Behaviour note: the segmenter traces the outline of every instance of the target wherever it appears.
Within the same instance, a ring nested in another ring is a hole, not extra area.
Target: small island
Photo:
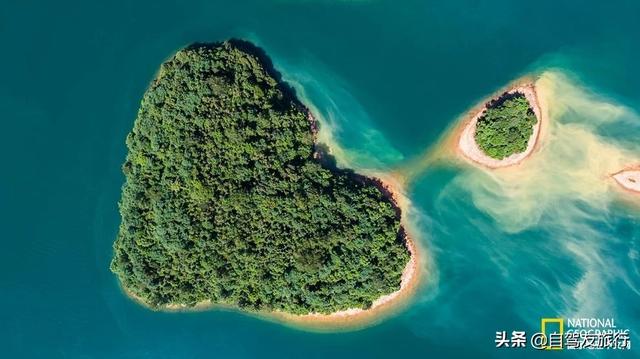
[[[635,166],[618,172],[610,176],[616,181],[616,183],[624,189],[633,193],[637,195],[640,194],[640,166]]]
[[[464,122],[458,135],[457,148],[463,157],[488,168],[497,168],[511,166],[519,163],[531,154],[538,140],[542,119],[542,114],[538,103],[535,86],[532,81],[513,86],[487,102],[479,109],[473,110]]]
[[[381,180],[332,166],[328,150],[316,142],[317,122],[280,77],[262,51],[248,42],[234,40],[216,44],[196,44],[179,51],[163,65],[144,96],[133,129],[127,138],[128,153],[123,168],[126,179],[119,206],[122,220],[116,241],[111,268],[128,294],[148,307],[165,310],[215,306],[232,307],[255,313],[277,313],[313,321],[356,315],[387,304],[412,285],[416,278],[416,250],[403,225],[403,214],[397,200],[398,189]]]

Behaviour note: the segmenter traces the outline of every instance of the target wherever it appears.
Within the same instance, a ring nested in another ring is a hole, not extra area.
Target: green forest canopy
[[[245,42],[232,41],[214,45],[194,45],[180,51],[162,66],[157,77],[145,93],[132,131],[127,138],[128,153],[123,168],[126,178],[120,203],[121,223],[111,266],[126,290],[152,307],[174,304],[192,305],[207,300],[252,310],[279,310],[299,314],[313,312],[327,313],[354,307],[367,308],[376,298],[399,289],[402,272],[410,256],[404,241],[397,208],[370,180],[352,173],[324,168],[314,157],[314,139],[307,113],[283,84],[259,49]]]
[[[484,115],[478,120],[476,128],[475,137],[476,142],[483,152],[489,156],[498,159],[502,159],[516,153],[520,153],[526,150],[529,139],[533,132],[533,127],[537,121],[536,117],[532,110],[525,96],[520,93],[506,95],[489,105]]]

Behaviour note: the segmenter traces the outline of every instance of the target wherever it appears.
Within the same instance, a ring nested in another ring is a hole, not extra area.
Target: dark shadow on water
[[[487,102],[485,106],[489,109],[494,109],[500,107],[507,101],[515,99],[519,99],[521,98],[527,100],[527,103],[529,103],[529,111],[533,115],[533,110],[524,93],[516,91],[512,93],[505,92],[499,96]]]

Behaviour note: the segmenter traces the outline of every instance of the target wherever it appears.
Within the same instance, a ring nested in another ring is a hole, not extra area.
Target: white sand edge
[[[640,167],[635,169],[627,169],[616,173],[611,176],[621,187],[625,189],[633,192],[640,195]]]

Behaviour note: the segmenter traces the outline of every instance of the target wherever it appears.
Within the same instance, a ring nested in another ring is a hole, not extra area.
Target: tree
[[[489,104],[483,116],[477,122],[475,136],[476,142],[483,152],[489,156],[500,160],[513,154],[525,151],[537,120],[525,96],[519,93],[504,95],[493,103]]]

